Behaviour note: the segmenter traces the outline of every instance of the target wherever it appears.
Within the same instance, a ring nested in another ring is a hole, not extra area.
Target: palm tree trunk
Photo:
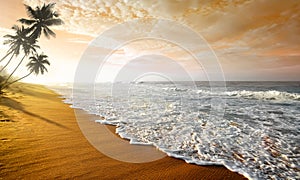
[[[4,85],[1,89],[4,89],[10,85],[23,79],[27,77],[32,74],[33,71],[31,71],[31,72],[24,76],[18,79]]]
[[[1,62],[9,55],[13,52],[11,51],[7,53],[0,61]]]
[[[5,83],[6,84],[11,77],[19,67],[23,61],[26,56],[26,53],[21,60],[13,71],[6,80]]]
[[[12,54],[12,55],[8,62],[7,62],[5,66],[4,65],[0,71],[0,73],[6,68],[11,61],[13,57],[15,54]]]

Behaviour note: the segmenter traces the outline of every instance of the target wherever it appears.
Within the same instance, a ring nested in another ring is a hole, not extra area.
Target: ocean
[[[149,82],[127,83],[118,82],[116,83],[99,83],[91,85],[80,84],[56,86],[49,87],[65,97],[65,103],[71,104],[72,108],[78,108],[101,117],[95,122],[117,126],[116,132],[123,138],[130,140],[130,144],[153,145],[170,156],[182,159],[189,163],[200,165],[223,165],[229,169],[239,173],[250,179],[300,179],[300,82],[202,82]]]

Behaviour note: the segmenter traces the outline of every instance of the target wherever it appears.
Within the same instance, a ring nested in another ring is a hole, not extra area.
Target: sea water
[[[102,83],[90,85],[56,86],[51,87],[65,97],[65,102],[72,104],[72,108],[79,108],[102,117],[97,122],[104,124],[109,124],[117,126],[117,133],[123,138],[129,139],[131,144],[149,144],[153,145],[170,156],[183,159],[188,163],[192,163],[200,165],[209,165],[213,164],[222,165],[251,179],[300,179],[300,82],[227,82],[220,85],[207,82],[178,82],[174,83],[158,82],[120,83]]]

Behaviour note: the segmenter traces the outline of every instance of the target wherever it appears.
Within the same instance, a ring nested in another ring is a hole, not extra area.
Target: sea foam
[[[253,89],[252,85],[247,86],[233,85],[223,92],[212,91],[211,87],[200,85],[194,86],[183,84],[178,85],[163,83],[144,83],[142,84],[118,84],[117,88],[108,84],[96,86],[92,95],[83,88],[79,89],[73,89],[73,95],[70,89],[62,88],[54,88],[66,98],[65,102],[71,103],[74,108],[80,108],[94,114],[101,116],[102,120],[95,120],[99,123],[117,126],[116,132],[123,138],[129,139],[131,144],[153,145],[170,156],[183,159],[188,163],[192,163],[200,165],[210,165],[214,164],[226,166],[230,170],[240,173],[251,179],[300,179],[300,132],[300,103],[299,99],[300,95],[296,87],[290,87],[295,92],[287,92],[284,83],[285,90],[265,85],[261,88]],[[221,115],[212,111],[212,102],[214,98],[222,99],[226,104]]]

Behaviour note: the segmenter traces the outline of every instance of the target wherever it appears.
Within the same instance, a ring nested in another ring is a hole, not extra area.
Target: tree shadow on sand
[[[57,101],[52,99],[54,98],[48,98],[51,97],[59,97],[58,95],[54,93],[52,94],[52,92],[54,91],[50,90],[47,92],[45,92],[45,88],[44,87],[40,87],[37,85],[36,84],[34,88],[32,88],[29,86],[21,84],[22,85],[16,86],[14,86],[12,91],[14,91],[16,93],[21,93],[23,95],[33,96],[37,98],[50,100],[53,101]],[[51,93],[49,93],[50,91]]]
[[[2,105],[16,110],[19,111],[23,112],[23,113],[33,117],[35,117],[48,123],[66,129],[71,129],[67,127],[52,120],[46,118],[34,113],[28,111],[24,109],[23,105],[19,102],[13,99],[6,97],[1,97],[0,100],[0,105]],[[6,114],[1,111],[1,114],[3,114],[3,116],[8,117]],[[6,120],[7,118],[3,119]],[[12,120],[11,122],[13,122]]]

